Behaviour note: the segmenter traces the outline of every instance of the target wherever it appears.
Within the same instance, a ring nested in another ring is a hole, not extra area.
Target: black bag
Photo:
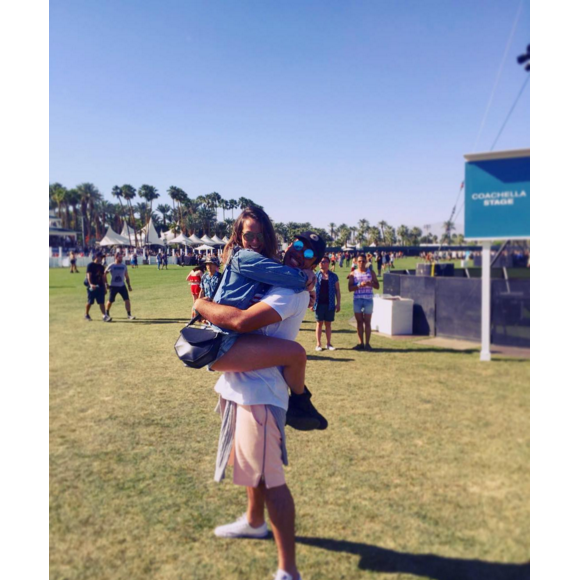
[[[202,317],[198,313],[182,330],[180,336],[176,342],[174,347],[177,355],[184,365],[196,369],[200,369],[216,360],[223,336],[224,334],[207,328],[195,328],[191,326]],[[219,283],[211,297],[213,299],[217,292],[225,276],[222,273]]]
[[[187,366],[192,368],[199,369],[213,362],[216,359],[224,334],[207,328],[196,328],[191,326],[202,317],[196,315],[182,330],[180,336],[176,342],[174,347],[177,355],[182,362]]]

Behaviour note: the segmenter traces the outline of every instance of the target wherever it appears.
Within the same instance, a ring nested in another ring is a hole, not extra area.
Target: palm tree
[[[368,233],[368,237],[369,241],[371,244],[373,243],[378,245],[380,242],[380,231],[378,227],[374,226],[369,228]]]
[[[138,195],[150,203],[149,210],[149,215],[148,217],[152,218],[153,212],[152,204],[154,199],[158,199],[160,196],[156,188],[150,185],[143,184],[139,190]],[[145,215],[144,225],[147,225],[148,219]],[[148,243],[148,240],[146,236],[145,243]],[[147,236],[149,230],[147,230]]]
[[[238,205],[238,201],[234,199],[230,199],[228,203],[229,207],[232,211],[232,219],[234,219],[234,210],[239,207]]]
[[[331,222],[329,225],[330,231],[330,235],[333,240],[334,240],[334,236],[336,225],[335,223]]]
[[[378,222],[378,227],[380,228],[381,234],[382,239],[384,240],[385,236],[385,229],[388,225],[388,223],[386,221],[382,220]]]
[[[385,244],[388,245],[395,245],[396,241],[396,232],[394,227],[392,226],[387,225],[385,229],[384,240],[385,238]]]
[[[80,203],[80,195],[76,189],[68,189],[67,192],[67,202],[71,207],[73,222],[73,229],[78,230],[78,206]]]
[[[153,186],[144,184],[140,188],[138,192],[139,196],[149,202],[150,206],[149,210],[149,214],[147,218],[151,217],[153,213],[153,209],[152,206],[153,200],[158,199],[160,196],[157,189]]]
[[[57,204],[54,199],[53,196],[53,191],[57,189],[58,188],[63,188],[62,184],[56,182],[52,184],[49,184],[49,208],[50,210],[57,209]]]
[[[135,198],[136,194],[135,188],[129,184],[124,184],[121,188],[123,198],[128,202],[129,212],[133,226],[134,234],[135,248],[138,245],[137,240],[137,236],[135,220],[131,200]]]
[[[66,197],[66,188],[56,181],[55,183],[49,185],[49,197],[56,205],[60,219],[64,221],[64,213],[63,209]]]
[[[100,237],[99,219],[95,219],[95,213],[94,208],[96,203],[102,199],[102,196],[94,184],[86,182],[79,185],[76,188],[80,197],[81,209],[81,214],[83,218],[87,218],[88,226],[88,230],[87,234],[90,239],[91,233],[91,226],[94,220],[95,237]]]
[[[166,204],[159,204],[157,207],[157,211],[161,214],[163,221],[163,227],[165,231],[166,226],[166,222],[171,212],[171,206],[170,206]]]
[[[411,245],[418,245],[419,243],[420,238],[422,234],[422,230],[421,229],[417,227],[413,227],[410,232],[409,234]]]
[[[403,225],[401,225],[397,230],[397,234],[400,240],[402,245],[407,245],[408,240],[409,236],[409,230],[407,226]]]
[[[168,193],[173,202],[174,210],[176,201],[178,205],[179,217],[179,226],[183,231],[183,217],[181,205],[188,199],[188,197],[185,191],[175,186],[169,186]]]

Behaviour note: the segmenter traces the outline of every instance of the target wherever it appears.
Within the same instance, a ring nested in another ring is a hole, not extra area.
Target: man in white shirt
[[[215,534],[220,537],[246,537],[265,538],[268,534],[263,507],[267,507],[278,551],[278,570],[274,580],[300,580],[295,558],[295,518],[294,501],[284,478],[283,464],[287,464],[284,427],[288,405],[288,388],[278,367],[243,373],[223,373],[214,388],[220,395],[222,410],[222,428],[216,468],[216,480],[222,480],[226,463],[233,465],[233,483],[246,486],[248,501],[247,511],[238,521],[216,528]],[[196,311],[216,325],[239,332],[260,332],[268,336],[290,340],[295,339],[308,306],[310,297],[308,292],[299,293],[279,287],[272,287],[260,301],[245,311],[199,299],[195,304]],[[325,243],[315,232],[303,232],[287,250],[284,262],[300,268],[313,268],[325,254]]]

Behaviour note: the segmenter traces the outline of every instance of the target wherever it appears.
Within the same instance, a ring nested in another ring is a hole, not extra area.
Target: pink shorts
[[[235,438],[228,464],[233,466],[233,482],[238,485],[249,487],[257,487],[263,478],[266,488],[274,488],[285,484],[285,479],[282,456],[282,438],[273,415],[265,405],[258,405],[246,406],[237,404]]]

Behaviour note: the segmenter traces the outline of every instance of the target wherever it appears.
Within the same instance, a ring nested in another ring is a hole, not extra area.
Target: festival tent
[[[105,235],[99,243],[100,246],[109,246],[120,245],[127,246],[131,245],[129,239],[121,235],[116,233],[112,230],[111,226],[109,226]]]
[[[120,235],[130,240],[130,245],[134,246],[136,242],[135,241],[136,239],[135,234],[135,230],[129,226],[128,225],[126,221],[125,221]],[[141,233],[139,232],[137,236],[137,240],[138,242],[141,237]]]
[[[204,241],[194,234],[192,234],[189,238],[194,244],[199,245],[197,244],[202,244],[205,242]]]
[[[159,237],[153,223],[153,221],[151,217],[146,227],[142,230],[143,234],[143,240],[145,244],[156,245],[163,245],[163,240]]]
[[[182,233],[180,234],[169,242],[171,244],[183,244],[189,246],[190,246],[194,245],[192,241]]]
[[[176,234],[170,231],[165,231],[167,232],[162,232],[160,235],[161,239],[166,241],[169,242],[175,238],[176,236],[177,238]]]
[[[197,247],[196,250],[202,251],[206,251],[207,254],[207,251],[213,251],[215,247],[207,245],[204,244],[204,245]]]
[[[218,237],[217,234],[211,239],[216,245],[225,245],[225,242]]]
[[[213,247],[215,244],[215,242],[210,238],[206,235],[204,235],[201,239],[203,243]]]

